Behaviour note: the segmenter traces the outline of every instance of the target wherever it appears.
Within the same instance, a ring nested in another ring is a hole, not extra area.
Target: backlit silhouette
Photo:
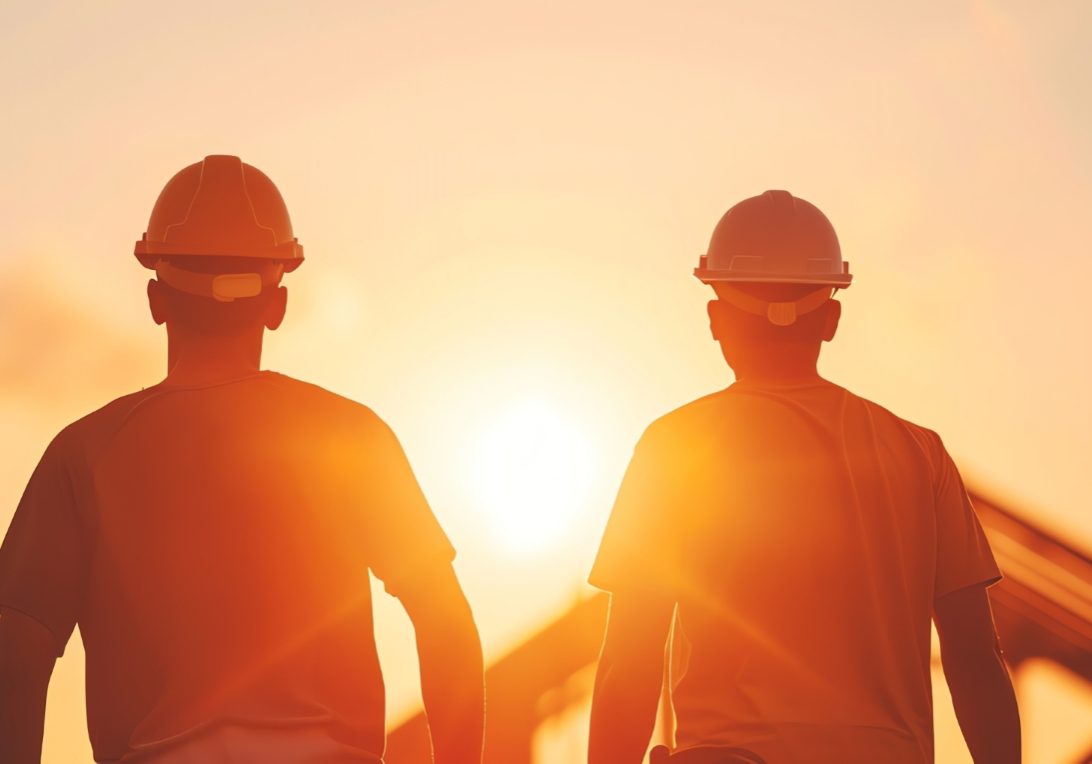
[[[677,723],[673,763],[725,762],[918,764],[933,761],[929,621],[938,624],[944,668],[962,730],[976,762],[996,764],[1019,761],[1019,723],[1010,681],[1000,657],[986,590],[1000,575],[956,468],[937,435],[819,377],[816,366],[821,344],[834,338],[841,311],[832,293],[852,282],[833,228],[818,208],[783,191],[770,191],[734,206],[720,221],[695,275],[715,289],[718,299],[709,303],[710,328],[737,380],[730,388],[694,401],[651,424],[638,444],[615,503],[590,580],[613,595],[594,694],[589,762],[635,764],[643,759],[653,729],[669,632],[671,693]],[[653,762],[668,760],[663,749],[653,752]]]
[[[64,429],[48,447],[23,496],[0,553],[0,659],[2,670],[0,761],[37,762],[41,744],[45,693],[50,672],[78,622],[86,650],[88,724],[96,760],[164,764],[234,762],[379,762],[384,748],[384,691],[373,637],[369,568],[402,603],[414,625],[436,762],[479,762],[483,718],[482,657],[476,627],[450,563],[455,553],[428,506],[393,431],[367,407],[260,367],[263,332],[280,326],[288,298],[280,278],[304,262],[283,201],[269,177],[233,156],[212,156],[175,174],[160,195],[135,255],[158,276],[147,284],[152,318],[168,330],[168,374],[162,383],[119,399]]]

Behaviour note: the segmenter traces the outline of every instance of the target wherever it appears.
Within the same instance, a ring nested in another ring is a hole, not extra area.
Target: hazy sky
[[[159,189],[176,170],[211,153],[234,153],[270,174],[285,196],[308,261],[287,280],[291,298],[286,326],[267,340],[267,366],[367,402],[392,424],[461,555],[457,564],[479,617],[488,651],[502,651],[578,593],[632,443],[652,418],[731,381],[705,326],[706,290],[690,274],[718,218],[734,202],[769,188],[785,188],[823,208],[837,229],[857,281],[844,295],[842,331],[821,362],[825,375],[941,433],[970,482],[1086,547],[1092,547],[1090,297],[1092,278],[1092,3],[975,2],[870,3],[617,2],[7,3],[0,9],[0,141],[6,147],[0,249],[0,520],[4,524],[48,438],[67,422],[163,375],[164,337],[148,318],[142,288],[149,275],[131,256]],[[549,411],[575,440],[591,479],[559,509],[560,530],[533,550],[498,535],[498,510],[483,505],[483,448],[516,410]],[[395,714],[412,702],[415,677],[404,618],[384,599],[377,615]],[[79,649],[72,644],[51,703],[51,719],[79,720]],[[57,762],[85,750],[54,735],[49,744]]]

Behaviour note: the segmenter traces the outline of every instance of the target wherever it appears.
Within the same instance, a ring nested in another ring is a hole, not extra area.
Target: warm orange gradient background
[[[267,366],[367,402],[394,426],[460,555],[457,566],[479,619],[488,656],[505,650],[579,593],[631,446],[651,418],[731,381],[705,326],[707,291],[689,274],[721,213],[735,201],[770,188],[786,188],[822,207],[834,223],[854,272],[840,335],[820,365],[827,376],[943,434],[968,478],[1078,544],[1091,547],[1092,359],[1092,225],[1092,5],[1083,2],[839,3],[433,2],[377,1],[335,3],[6,3],[0,11],[0,142],[5,150],[0,188],[0,524],[4,526],[47,440],[64,424],[119,395],[159,380],[165,368],[164,335],[147,317],[143,271],[130,254],[157,194],[171,173],[209,153],[235,153],[269,173],[285,195],[309,262],[291,277],[287,324],[267,340]],[[498,537],[473,485],[475,444],[496,420],[529,401],[557,412],[580,431],[596,469],[563,534],[531,553]],[[81,706],[82,656],[76,639],[58,668],[50,703],[45,762],[89,761]],[[379,596],[379,634],[394,719],[416,703],[416,671],[407,622],[390,599]],[[1057,696],[1048,681],[1034,710],[1025,708],[1030,746],[1052,752],[1048,710]]]

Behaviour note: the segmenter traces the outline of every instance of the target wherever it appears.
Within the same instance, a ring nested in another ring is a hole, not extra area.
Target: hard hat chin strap
[[[795,323],[798,317],[818,309],[832,297],[835,290],[828,286],[821,287],[795,301],[787,302],[770,302],[753,296],[724,282],[718,282],[717,287],[718,298],[748,313],[765,317],[773,324],[779,326],[789,326]]]
[[[172,265],[164,260],[159,260],[155,266],[157,279],[184,293],[213,299],[219,302],[231,302],[237,299],[257,296],[268,286],[279,284],[285,268],[280,264],[270,267],[265,267],[259,272],[224,274],[210,274],[186,270]]]

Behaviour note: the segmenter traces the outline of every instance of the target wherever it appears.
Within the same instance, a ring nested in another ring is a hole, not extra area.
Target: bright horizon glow
[[[558,405],[539,399],[525,399],[503,410],[500,415],[487,423],[475,441],[467,471],[476,505],[482,513],[482,522],[505,552],[515,556],[533,554],[561,541],[574,526],[581,508],[587,500],[594,472],[589,444],[585,434],[566,417]]]

